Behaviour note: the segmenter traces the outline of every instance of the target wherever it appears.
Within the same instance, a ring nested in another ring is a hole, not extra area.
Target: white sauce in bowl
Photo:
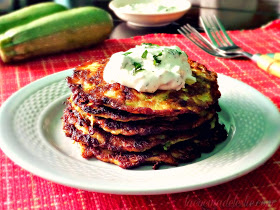
[[[174,12],[180,10],[179,4],[175,2],[177,1],[164,0],[160,0],[162,1],[155,1],[140,3],[134,3],[128,4],[124,6],[118,8],[121,12],[126,13],[130,13],[149,14],[159,14],[163,13]]]

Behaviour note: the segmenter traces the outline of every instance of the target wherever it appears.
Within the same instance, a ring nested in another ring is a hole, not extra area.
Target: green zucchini
[[[76,49],[89,46],[103,41],[110,33],[113,26],[112,19],[109,13],[99,8],[89,6],[87,7],[82,7],[61,12],[47,16],[31,22],[25,25],[19,26],[9,30],[0,38],[0,54],[3,61],[8,62],[20,60],[35,56],[42,55]]]
[[[26,7],[13,12],[2,16],[0,16],[0,34],[1,34],[7,31],[7,30],[17,26],[23,25],[39,18],[42,17],[58,12],[67,10],[67,8],[61,5],[52,2],[48,2],[46,3],[41,3]]]

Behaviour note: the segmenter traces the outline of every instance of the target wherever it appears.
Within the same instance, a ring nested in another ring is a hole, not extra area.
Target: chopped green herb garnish
[[[144,58],[146,58],[148,53],[148,52],[149,51],[145,50],[142,55],[141,57]]]
[[[154,65],[157,65],[161,63],[161,60],[158,59],[156,55],[154,55],[153,57],[154,59],[154,63],[153,61]]]
[[[142,67],[142,64],[137,62],[133,62],[133,64],[136,70],[137,69],[138,69]]]
[[[168,49],[168,53],[172,54],[173,55],[179,54],[180,55],[183,53],[175,49]]]
[[[131,54],[133,52],[126,52],[122,54],[125,55],[125,56]]]
[[[159,47],[159,45],[158,44],[146,43],[142,43],[142,45],[154,46]]]
[[[142,45],[147,45],[152,46],[154,44],[150,43],[142,43]]]
[[[172,142],[167,142],[163,145],[163,149],[166,151],[169,149],[172,144],[170,143]]]
[[[176,10],[176,7],[175,6],[169,7],[165,7],[167,6],[160,5],[157,10],[159,12],[167,12]]]
[[[134,66],[132,74],[134,75],[140,71],[144,70],[146,70],[142,68],[142,64],[137,62],[133,62],[133,66]]]
[[[154,65],[159,65],[161,62],[162,61],[157,58],[160,56],[162,56],[162,52],[161,52],[157,55],[153,55],[154,60],[153,64],[154,62]]]
[[[167,11],[169,9],[166,7],[161,5],[159,6],[157,11],[162,11],[163,10]]]

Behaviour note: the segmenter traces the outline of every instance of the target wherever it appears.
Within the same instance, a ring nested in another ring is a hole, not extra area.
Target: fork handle
[[[275,76],[280,77],[280,60],[278,60],[274,59],[267,55],[258,54],[254,54],[252,58],[252,60],[256,62],[257,66],[263,70]]]
[[[272,58],[276,60],[280,61],[280,53],[279,52],[277,53],[269,53],[265,55],[267,55]]]

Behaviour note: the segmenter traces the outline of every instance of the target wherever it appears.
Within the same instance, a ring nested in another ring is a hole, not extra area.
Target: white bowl
[[[173,11],[169,11],[161,12],[153,11],[158,3],[166,3],[168,0],[114,0],[110,2],[109,7],[119,18],[133,25],[145,27],[157,27],[167,25],[176,20],[182,17],[191,7],[191,3],[187,0],[176,0],[174,1],[170,0],[170,5],[165,8],[169,9],[173,6],[177,7]],[[125,10],[125,6],[134,4],[147,4],[147,10],[141,12]],[[152,2],[153,6],[150,6]]]

